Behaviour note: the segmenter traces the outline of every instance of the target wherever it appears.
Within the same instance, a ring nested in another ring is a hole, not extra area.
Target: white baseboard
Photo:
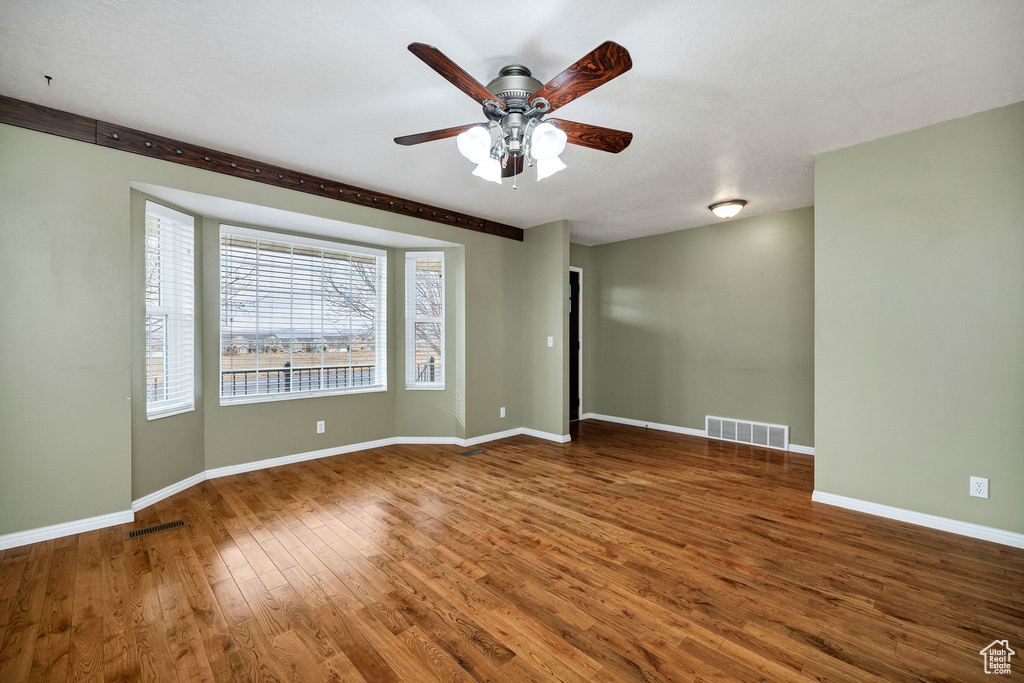
[[[206,470],[207,479],[211,479],[258,470],[276,467],[283,465],[306,461],[391,445],[395,445],[396,441],[395,436],[383,439],[328,448],[319,450],[295,454]]]
[[[561,435],[541,431],[528,428],[522,428],[521,432],[522,434],[561,443],[566,443],[570,441],[571,437],[569,434]]]
[[[395,444],[432,445],[456,445],[462,447],[472,446],[487,442],[524,434],[540,438],[562,442],[569,442],[569,435],[562,436],[525,428],[514,428],[508,430],[464,439],[453,437],[395,437]]]
[[[705,430],[689,428],[628,418],[624,418],[594,413],[584,413],[580,419],[594,419],[616,423],[694,436],[708,438]],[[790,444],[788,451],[814,456],[814,448],[812,447]]]
[[[593,413],[585,413],[582,419],[594,419],[616,423],[688,435],[702,437],[706,437],[706,431],[699,429],[695,429],[629,418],[625,418]]]
[[[131,509],[106,514],[14,533],[0,535],[0,550],[39,542],[134,521],[134,513]]]
[[[1024,534],[928,514],[815,490],[812,495],[813,501],[939,530],[1024,549]]]
[[[523,434],[563,443],[570,441],[570,435],[558,435],[525,428],[516,428],[505,431],[463,439],[452,437],[393,437],[244,463],[205,470],[133,501],[129,510],[8,534],[0,536],[0,550],[134,521],[134,513],[204,481],[236,474],[397,444],[474,446],[481,443]]]
[[[459,440],[458,445],[463,446],[472,446],[491,441],[506,438],[523,434],[522,428],[514,428],[509,430],[473,437],[467,439]]]
[[[522,428],[518,428],[501,432],[465,439],[454,437],[393,437],[284,456],[206,470],[205,479],[211,479],[316,459],[398,444],[407,445],[449,445],[468,446],[521,434],[526,434],[563,442],[569,440],[569,434],[564,437]],[[173,485],[163,490],[168,490],[178,485]],[[172,495],[178,491],[174,491],[166,495]],[[147,503],[157,502],[160,498]]]
[[[207,478],[207,472],[203,471],[136,500],[132,501],[131,510],[136,512],[206,480]]]

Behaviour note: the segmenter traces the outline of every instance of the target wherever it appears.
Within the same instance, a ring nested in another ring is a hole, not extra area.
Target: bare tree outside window
[[[435,259],[417,259],[415,287],[416,293],[416,317],[438,319],[443,317],[442,261]],[[425,346],[428,353],[440,362],[442,353],[441,342],[441,324],[437,322],[426,322],[415,325],[415,339],[417,346]]]
[[[293,241],[283,234],[266,236],[222,233],[221,240],[221,394],[222,398],[339,390],[381,386],[385,383],[383,336],[386,313],[378,297],[379,281],[386,267],[386,253],[373,250],[350,252],[309,243],[311,240]]]
[[[155,419],[194,408],[194,377],[192,371],[194,358],[194,220],[189,216],[147,200],[144,237],[145,365],[147,419]]]
[[[226,251],[231,251],[232,255],[221,260],[221,282],[222,304],[225,320],[229,323],[234,316],[247,317],[253,315],[257,301],[256,275],[257,271],[256,258],[256,239],[224,235],[222,245]],[[247,252],[252,252],[244,257],[238,256]]]
[[[406,252],[406,326],[407,364],[406,375],[407,385],[411,388],[444,388],[444,261],[442,252]]]
[[[149,399],[155,401],[164,398],[166,387],[165,339],[166,323],[166,315],[147,314],[145,322],[146,326],[146,392]],[[161,303],[162,265],[160,251],[160,220],[151,215],[147,215],[145,237],[145,303],[148,308],[159,307]]]
[[[377,265],[374,259],[353,256],[343,260],[333,259],[337,262],[324,267],[324,300],[325,310],[330,312],[327,318],[337,332],[352,334],[352,342],[366,344],[375,342],[377,296]]]

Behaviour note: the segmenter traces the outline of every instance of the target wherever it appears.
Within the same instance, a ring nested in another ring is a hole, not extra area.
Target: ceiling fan
[[[559,119],[543,119],[548,114],[629,70],[632,65],[628,50],[614,42],[606,41],[546,84],[542,85],[525,66],[514,64],[505,66],[486,88],[436,48],[422,43],[412,43],[407,48],[444,78],[482,105],[487,123],[465,125],[395,138],[396,143],[407,146],[457,136],[459,151],[477,165],[474,175],[499,183],[506,177],[516,177],[526,167],[536,165],[539,180],[566,167],[558,157],[567,142],[589,148],[618,154],[631,143],[632,133]]]

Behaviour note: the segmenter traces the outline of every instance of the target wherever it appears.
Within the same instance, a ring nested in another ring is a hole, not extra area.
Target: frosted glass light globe
[[[478,164],[476,168],[473,172],[473,175],[483,178],[483,179],[501,184],[501,166],[498,160],[488,157]]]
[[[476,164],[480,164],[486,160],[489,156],[491,144],[491,136],[489,130],[486,126],[478,125],[465,131],[457,136],[457,143],[460,153],[472,162]]]
[[[744,207],[747,201],[743,200],[730,200],[710,205],[709,208],[717,217],[724,219],[730,218],[736,216]]]
[[[535,127],[531,135],[531,156],[536,160],[547,159],[558,156],[564,150],[567,140],[567,134],[552,123],[545,121]]]
[[[566,168],[566,165],[562,162],[558,156],[541,159],[536,160],[537,176],[537,180],[539,181],[557,172]]]

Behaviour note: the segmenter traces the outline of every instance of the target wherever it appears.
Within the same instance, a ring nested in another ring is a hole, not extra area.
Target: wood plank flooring
[[[813,458],[587,420],[569,444],[557,445],[523,436],[485,444],[486,453],[460,458],[457,446],[394,446],[208,481],[140,512],[135,523],[0,552],[0,681],[563,681],[839,681],[986,680],[979,650],[999,638],[1024,654],[1024,551],[811,503]],[[187,516],[190,526],[125,542],[122,531]],[[1014,678],[1024,678],[1024,662],[1013,660]]]

